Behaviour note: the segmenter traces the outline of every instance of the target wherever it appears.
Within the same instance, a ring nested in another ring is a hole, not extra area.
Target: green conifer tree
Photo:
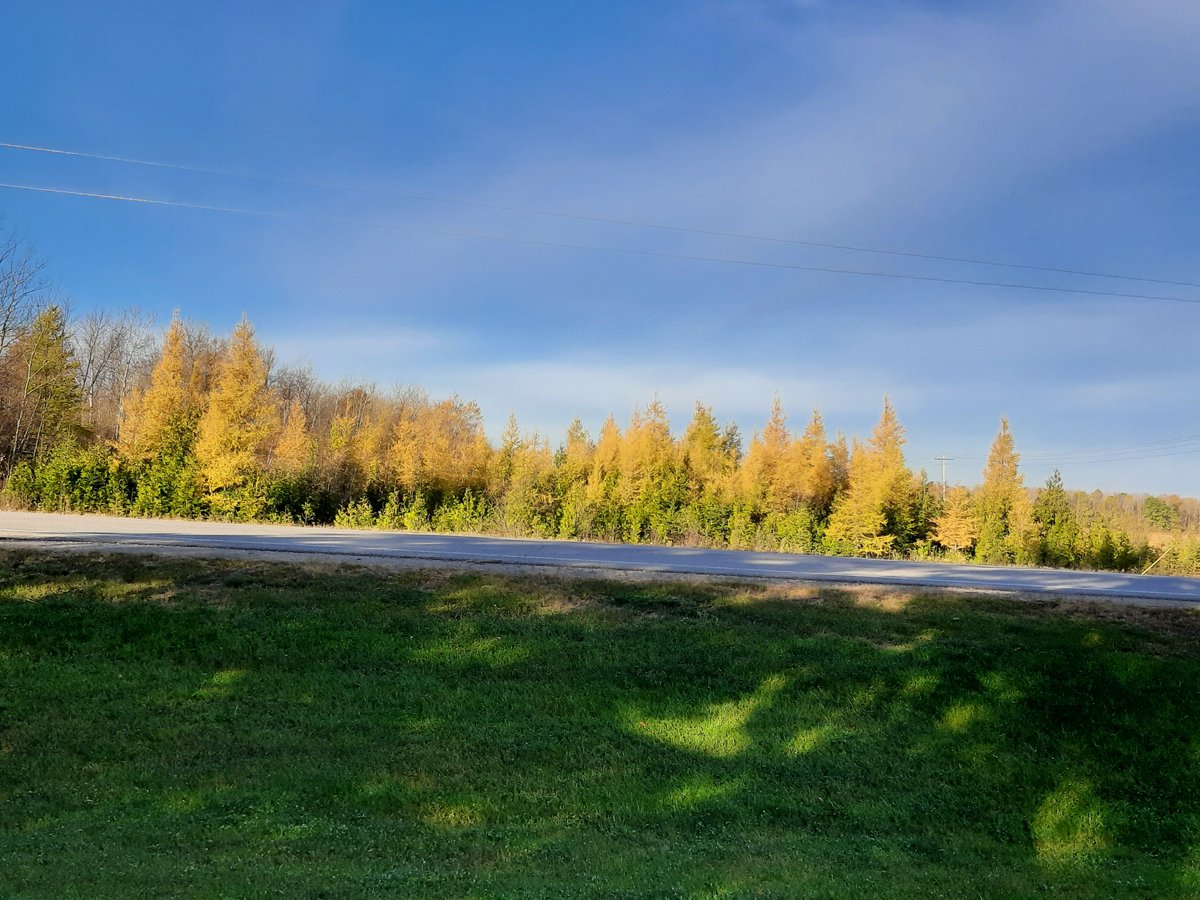
[[[74,440],[80,428],[82,398],[77,379],[79,365],[71,349],[64,314],[59,306],[51,305],[44,309],[10,347],[4,359],[9,400],[6,418],[9,429],[6,466],[6,475],[19,460],[36,459],[62,441]]]
[[[1073,566],[1077,562],[1075,549],[1079,530],[1075,515],[1064,489],[1060,473],[1056,469],[1049,478],[1045,486],[1039,493],[1033,509],[1033,517],[1039,530],[1039,562],[1046,565],[1061,567]]]

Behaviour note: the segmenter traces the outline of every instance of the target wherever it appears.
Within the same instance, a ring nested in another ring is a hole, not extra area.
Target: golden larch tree
[[[903,453],[904,433],[890,401],[885,397],[881,417],[866,445],[856,443],[849,462],[849,484],[835,503],[830,518],[827,535],[831,543],[870,555],[881,555],[892,550],[897,543],[903,544],[909,536],[913,495],[913,477],[905,462]]]
[[[790,441],[781,461],[779,480],[786,503],[790,507],[802,503],[819,516],[828,510],[833,498],[834,486],[833,462],[828,451],[823,420],[819,411],[814,408],[811,421],[801,436]]]
[[[875,450],[855,439],[850,455],[847,489],[839,495],[833,507],[826,534],[827,540],[833,549],[874,556],[884,555],[890,551],[894,542],[894,535],[886,534],[886,518],[884,510],[880,459]]]
[[[680,445],[680,452],[695,495],[723,496],[730,491],[732,479],[737,469],[737,460],[728,440],[717,422],[710,407],[697,401],[693,417],[686,429]]]
[[[583,483],[592,467],[592,458],[595,448],[580,419],[576,417],[568,427],[564,441],[557,456],[559,475],[564,484]]]
[[[267,364],[255,341],[253,328],[244,316],[234,333],[199,425],[196,452],[203,476],[211,492],[215,494],[244,486],[254,472],[264,469],[273,436],[278,428],[278,408],[267,382]]]
[[[980,489],[977,509],[978,521],[977,560],[988,563],[1002,563],[1015,561],[1023,541],[1027,518],[1031,520],[1032,514],[1019,469],[1020,456],[1015,450],[1014,439],[1006,418],[1002,418],[1000,429],[992,444],[983,474],[983,483]]]
[[[674,460],[676,449],[671,435],[665,407],[657,399],[643,411],[634,409],[629,426],[622,437],[618,458],[620,477],[619,493],[626,507],[634,503],[651,489],[651,484]]]
[[[312,464],[314,457],[314,442],[308,431],[307,424],[307,417],[299,400],[293,399],[287,410],[282,429],[278,435],[271,453],[270,466],[272,470],[292,475],[302,472]]]
[[[463,402],[456,396],[437,403],[418,408],[400,418],[393,430],[391,446],[388,455],[392,472],[401,489],[406,491],[427,490],[451,494],[467,489],[481,490],[486,484],[492,450],[484,434],[479,407],[473,402]]]
[[[151,373],[148,387],[143,391],[134,391],[124,404],[118,449],[122,456],[131,460],[146,460],[161,454],[168,443],[179,440],[186,431],[189,439],[196,420],[196,413],[191,384],[187,374],[184,326],[176,315],[167,331],[160,356]]]
[[[579,418],[575,418],[568,428],[564,442],[555,458],[556,468],[557,490],[561,498],[559,528],[558,537],[570,539],[586,535],[590,531],[592,507],[587,498],[587,479],[592,467],[592,460],[595,448],[586,429]]]
[[[975,508],[969,493],[965,487],[957,486],[949,490],[941,515],[935,521],[934,540],[944,548],[961,553],[968,553],[973,547],[978,535],[978,529]]]
[[[742,470],[743,496],[753,504],[762,506],[771,512],[781,512],[786,504],[785,492],[780,482],[780,470],[789,442],[787,419],[781,399],[777,396],[773,400],[771,413],[761,433],[753,435]]]
[[[878,473],[880,497],[887,523],[887,530],[900,541],[907,540],[914,490],[914,481],[912,473],[907,467],[903,452],[904,430],[889,399],[885,397],[881,418],[872,433],[870,444],[878,460]]]
[[[622,436],[614,416],[610,414],[602,426],[599,438],[592,456],[592,466],[588,481],[588,494],[591,499],[601,499],[619,476],[619,464],[622,441]]]
[[[380,413],[381,400],[372,386],[356,385],[342,387],[333,398],[334,405],[327,429],[323,427],[324,438],[321,448],[322,468],[335,492],[345,501],[365,492],[380,468],[379,454],[382,441],[380,430],[385,427],[384,418]],[[422,397],[407,404],[405,415],[411,419],[414,408],[428,406]],[[389,423],[386,427],[390,436],[396,425]],[[392,466],[390,455],[387,465]]]

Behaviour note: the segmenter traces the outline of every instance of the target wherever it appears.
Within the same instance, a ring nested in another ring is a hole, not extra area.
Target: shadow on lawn
[[[1195,648],[1143,630],[988,601],[927,596],[881,603],[826,589],[798,601],[742,588],[507,580],[483,576],[323,574],[261,567],[130,563],[112,576],[54,591],[55,574],[17,565],[3,582],[0,606],[0,665],[18,689],[6,704],[0,741],[4,857],[31,880],[82,826],[135,849],[128,865],[147,888],[187,870],[287,888],[334,876],[361,889],[553,893],[555,885],[636,893],[678,885],[710,892],[842,887],[849,893],[888,888],[899,895],[987,876],[986,893],[1000,895],[1056,885],[1096,894],[1195,889],[1200,801]]]

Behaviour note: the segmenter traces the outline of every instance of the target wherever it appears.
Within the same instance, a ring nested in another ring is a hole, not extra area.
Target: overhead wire
[[[1146,301],[1200,304],[1200,297],[1196,298],[1009,282],[799,264],[623,247],[597,245],[423,227],[393,223],[291,213],[280,211],[212,205],[147,197],[76,190],[46,186],[0,182],[0,188],[57,195],[277,219],[298,219],[463,239],[522,245],[740,266],[965,286],[1002,288],[1026,291]]]
[[[4,149],[119,163],[130,165],[342,192],[484,209],[528,215],[709,236],[932,261],[1147,283],[1178,287],[1200,288],[1200,282],[1011,262],[801,239],[638,220],[434,196],[427,194],[382,190],[316,180],[277,176],[48,147],[0,141],[0,149]]]
[[[1180,437],[1101,448],[1080,448],[1072,450],[1019,452],[1020,463],[1040,467],[1062,463],[1077,464],[1136,461],[1143,459],[1162,458],[1200,453],[1200,434]],[[986,459],[985,455],[955,454],[953,459],[976,461]]]
[[[1169,450],[1180,448],[1200,447],[1200,435],[1189,435],[1189,436],[1113,446],[1104,448],[1093,448],[1058,451],[1040,451],[1022,454],[1023,459],[1033,461],[1046,459],[1055,460],[1148,451]]]
[[[1050,458],[1026,460],[1022,459],[1023,464],[1027,462],[1030,466],[1048,467],[1062,464],[1072,466],[1092,464],[1131,462],[1153,459],[1159,459],[1180,456],[1188,456],[1200,453],[1200,444],[1194,446],[1177,448],[1151,452],[1116,454],[1106,456]]]

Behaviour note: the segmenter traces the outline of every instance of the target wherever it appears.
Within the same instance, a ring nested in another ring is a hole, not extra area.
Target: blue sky
[[[263,217],[0,189],[0,211],[36,245],[75,311],[137,305],[167,320],[173,308],[227,331],[245,311],[282,362],[310,361],[320,376],[414,385],[478,400],[494,435],[510,413],[557,441],[574,414],[592,429],[658,397],[682,429],[698,399],[749,434],[760,427],[777,393],[800,429],[816,405],[832,429],[865,436],[888,393],[909,433],[908,462],[937,474],[936,454],[951,454],[950,480],[974,484],[1002,414],[1010,419],[1029,483],[1040,484],[1057,465],[1069,487],[1200,494],[1200,442],[1158,443],[1198,435],[1200,305],[871,277],[675,258],[687,256],[1200,299],[1200,288],[955,263],[598,222],[595,218],[1200,283],[1200,5],[1175,0],[981,3],[732,1],[559,3],[51,3],[7,10],[0,141],[246,174],[238,177],[0,149],[0,182],[281,213]]]

